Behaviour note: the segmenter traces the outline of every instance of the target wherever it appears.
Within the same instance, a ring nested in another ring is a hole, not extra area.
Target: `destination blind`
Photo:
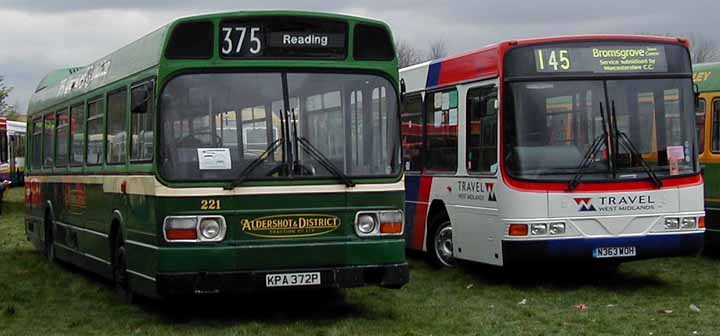
[[[341,22],[317,20],[282,19],[267,18],[244,21],[230,21],[222,22],[220,27],[219,46],[220,55],[225,59],[241,58],[245,59],[254,58],[344,58],[346,54],[347,36],[347,25]]]
[[[619,73],[637,72],[641,73],[664,72],[668,70],[665,47],[661,45],[627,45],[623,46],[605,46],[565,48],[544,47],[534,48],[534,55],[536,71],[542,73],[565,72]]]
[[[689,52],[683,44],[634,41],[583,41],[581,42],[568,42],[546,43],[513,47],[505,55],[504,70],[506,80],[512,80],[521,77],[582,76],[596,75],[601,76],[622,76],[630,74],[658,74],[662,73],[690,75],[691,71]]]

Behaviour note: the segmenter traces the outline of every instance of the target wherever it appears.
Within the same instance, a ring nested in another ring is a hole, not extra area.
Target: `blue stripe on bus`
[[[426,88],[434,87],[438,84],[442,65],[441,61],[436,63],[434,63],[430,64],[426,83]]]
[[[416,221],[416,214],[417,204],[413,202],[418,202],[420,183],[420,176],[406,176],[405,179],[405,201],[405,228],[404,233],[406,240],[406,247],[410,248],[412,245]]]
[[[636,257],[617,258],[618,261],[638,259],[687,255],[699,253],[703,246],[704,238],[702,232],[689,234],[679,234],[653,235],[637,237],[593,238],[586,238],[551,240],[534,240],[515,241],[507,240],[503,241],[503,254],[505,262],[547,261],[561,259],[592,260],[595,249],[599,247],[625,247],[634,246],[636,250]]]
[[[407,176],[406,174],[405,181],[405,188],[406,192],[405,199],[408,201],[418,202],[419,193],[420,181],[420,176]]]

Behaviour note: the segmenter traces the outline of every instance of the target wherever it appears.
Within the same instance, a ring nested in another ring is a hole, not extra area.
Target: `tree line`
[[[4,116],[9,118],[13,118],[17,113],[17,106],[13,105],[9,105],[7,102],[9,95],[13,89],[12,87],[9,87],[4,84],[4,77],[0,75],[0,116]]]

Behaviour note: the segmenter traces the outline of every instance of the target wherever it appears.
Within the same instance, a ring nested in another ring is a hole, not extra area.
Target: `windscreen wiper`
[[[345,174],[332,163],[322,152],[309,142],[310,141],[303,137],[296,137],[298,143],[302,145],[305,152],[306,152],[313,157],[327,170],[344,182],[347,187],[354,187],[356,184]]]
[[[223,187],[224,190],[232,190],[243,182],[249,177],[250,173],[264,162],[270,155],[273,152],[278,148],[284,143],[284,138],[279,138],[273,142],[255,159],[244,169],[237,178]]]
[[[572,191],[576,189],[583,175],[585,170],[589,167],[592,161],[595,156],[600,150],[607,140],[605,134],[601,134],[596,137],[591,145],[585,153],[580,165],[577,168],[577,172],[575,176],[568,182],[568,191]]]
[[[634,145],[627,135],[627,134],[619,130],[616,123],[614,125],[614,130],[617,139],[620,144],[633,156],[639,158],[641,165],[646,173],[651,179],[655,187],[658,188],[662,187],[663,184],[661,180],[650,167],[639,151]],[[613,119],[616,120],[616,115],[615,104],[614,99],[611,104]]]
[[[600,113],[602,121],[603,129],[603,133],[599,135],[595,138],[593,142],[586,152],[581,163],[577,168],[577,172],[575,176],[568,182],[568,190],[571,191],[575,190],[579,184],[582,177],[586,168],[589,167],[592,162],[592,160],[602,147],[603,143],[607,145],[607,139],[608,132],[606,126],[606,122],[605,113],[603,107],[602,102],[600,102]],[[605,147],[609,149],[609,146]]]

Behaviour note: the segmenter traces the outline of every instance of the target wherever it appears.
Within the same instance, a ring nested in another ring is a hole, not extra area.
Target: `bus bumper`
[[[527,263],[532,262],[579,261],[620,262],[653,258],[692,255],[698,255],[703,248],[704,232],[693,232],[691,233],[651,235],[635,237],[599,238],[579,238],[548,240],[504,240],[502,245],[503,251],[503,264]],[[595,258],[594,253],[597,248],[608,247],[631,247],[635,247],[636,255],[632,256],[609,258]]]
[[[301,269],[272,270],[258,271],[174,273],[161,273],[156,275],[158,294],[165,297],[193,294],[216,294],[223,293],[238,294],[261,290],[286,289],[350,288],[371,285],[376,285],[388,288],[399,288],[409,282],[409,268],[407,263],[399,264],[359,266]],[[320,285],[303,286],[271,287],[266,287],[266,276],[271,275],[294,273],[311,273],[320,272]]]

